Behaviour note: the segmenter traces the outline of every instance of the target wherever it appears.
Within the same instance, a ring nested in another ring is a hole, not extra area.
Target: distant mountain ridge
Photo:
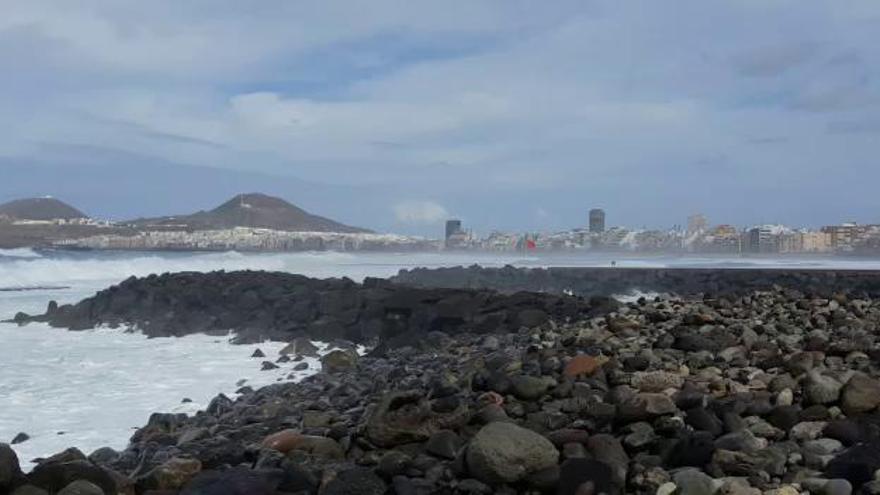
[[[370,233],[370,230],[346,225],[324,217],[314,215],[282,199],[260,193],[250,193],[238,195],[210,211],[201,211],[193,214],[134,220],[130,223],[140,228],[151,226],[160,226],[164,227],[183,226],[197,230],[209,230],[228,229],[236,227],[262,228],[286,231],[333,232],[346,233]]]
[[[43,197],[39,198],[29,198],[14,200],[6,203],[0,204],[0,215],[9,217],[18,220],[45,221],[60,219],[67,220],[82,219],[89,218],[86,214],[62,201],[51,197]]]

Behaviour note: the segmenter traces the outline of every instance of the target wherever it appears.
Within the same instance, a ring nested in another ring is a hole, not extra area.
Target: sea
[[[283,380],[299,380],[320,369],[317,360],[309,360],[310,369],[294,373],[291,363],[269,371],[260,370],[263,359],[250,357],[258,347],[273,361],[284,343],[268,342],[251,345],[232,345],[226,337],[192,335],[180,338],[148,338],[138,333],[99,328],[76,333],[36,323],[23,327],[0,322],[0,442],[9,442],[20,432],[31,438],[13,447],[27,470],[33,461],[75,446],[87,454],[100,447],[125,448],[134,429],[145,424],[151,412],[181,412],[190,414],[205,407],[220,392],[232,397],[242,385],[257,387]],[[0,250],[0,320],[12,318],[16,312],[42,313],[50,300],[70,304],[133,275],[138,276],[167,272],[254,269],[296,273],[314,277],[347,277],[359,281],[366,277],[389,277],[403,268],[481,265],[536,267],[565,266],[598,266],[639,267],[798,268],[880,269],[880,260],[837,258],[764,258],[582,255],[543,255],[468,253],[347,253],[325,252],[285,253],[236,253],[40,252],[29,249]],[[621,294],[623,300],[639,294]]]

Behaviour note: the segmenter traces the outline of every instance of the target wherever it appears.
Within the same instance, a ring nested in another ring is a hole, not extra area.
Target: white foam
[[[30,248],[16,248],[12,249],[0,249],[0,257],[15,258],[38,258],[42,257],[42,255]]]
[[[321,369],[317,359],[307,358],[309,370],[293,371],[294,362],[278,363],[279,369],[261,371],[263,360],[275,360],[284,343],[268,342],[252,345],[230,345],[226,338],[198,335],[175,338],[148,339],[142,335],[107,329],[75,332],[35,325],[21,328],[0,324],[0,377],[0,397],[4,397],[4,404],[0,411],[0,441],[8,442],[20,431],[32,436],[29,441],[13,446],[26,468],[32,458],[51,455],[73,445],[87,453],[103,446],[124,449],[134,429],[145,424],[152,411],[193,413],[206,407],[211,399],[221,392],[233,397],[240,380],[255,388],[281,380],[292,374],[298,380]],[[266,358],[250,358],[257,347],[266,354]],[[184,398],[192,399],[191,403],[181,403]]]

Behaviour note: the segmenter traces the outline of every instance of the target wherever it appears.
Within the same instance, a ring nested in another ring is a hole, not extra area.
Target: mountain
[[[0,215],[9,217],[20,220],[44,220],[62,219],[66,220],[87,218],[87,215],[73,207],[57,199],[50,197],[42,197],[40,198],[30,198],[15,200],[0,205]]]
[[[196,212],[196,214],[135,220],[131,223],[138,227],[157,226],[184,226],[198,230],[227,229],[237,227],[263,228],[287,231],[333,232],[348,233],[366,233],[370,230],[345,225],[329,219],[311,214],[280,198],[258,193],[237,195],[213,210]]]

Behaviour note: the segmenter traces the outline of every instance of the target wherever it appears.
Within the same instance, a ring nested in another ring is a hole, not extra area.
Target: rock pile
[[[132,327],[154,337],[179,336],[191,333],[236,331],[239,342],[257,342],[267,339],[289,341],[297,337],[307,337],[324,341],[343,339],[358,343],[380,343],[384,346],[406,345],[417,341],[430,331],[441,331],[446,333],[514,331],[521,326],[537,326],[551,319],[562,321],[606,313],[617,306],[613,299],[596,297],[588,300],[557,295],[526,293],[503,295],[490,290],[450,289],[419,289],[396,285],[382,279],[367,279],[362,285],[347,279],[320,280],[286,273],[246,271],[245,272],[179,273],[128,279],[74,305],[57,305],[53,300],[44,315],[35,316],[19,313],[13,321],[23,324],[42,320],[53,326],[79,330],[93,328],[100,325]]]
[[[402,270],[391,280],[397,283],[418,287],[473,288],[498,290],[504,292],[531,291],[561,294],[568,291],[581,296],[616,294],[627,294],[633,291],[667,293],[690,296],[706,293],[729,295],[741,295],[758,290],[770,290],[776,287],[790,287],[828,296],[839,291],[862,292],[875,297],[880,296],[880,271],[855,270],[780,269],[658,268],[556,267],[547,268],[485,267],[475,265],[470,267],[422,268]]]
[[[417,345],[399,346],[379,356],[340,357],[338,364],[297,384],[283,383],[244,393],[235,400],[220,396],[196,416],[154,414],[123,452],[98,451],[88,458],[71,452],[43,462],[28,477],[21,474],[7,448],[0,449],[0,493],[25,484],[38,487],[12,493],[55,493],[76,480],[86,480],[106,493],[211,495],[334,494],[671,494],[715,495],[880,494],[880,336],[880,302],[842,294],[829,299],[784,289],[725,299],[684,301],[662,300],[629,303],[606,315],[579,322],[559,323],[550,320],[502,334],[427,332]]]

